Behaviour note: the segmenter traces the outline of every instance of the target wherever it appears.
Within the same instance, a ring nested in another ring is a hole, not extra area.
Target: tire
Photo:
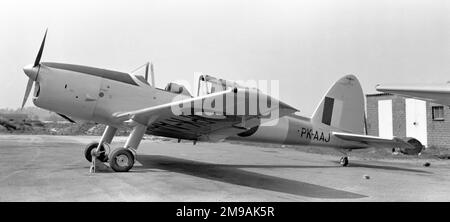
[[[127,172],[133,167],[134,163],[134,158],[135,158],[133,154],[130,150],[123,148],[118,148],[116,149],[110,153],[108,162],[109,162],[111,168],[116,172]]]
[[[85,147],[84,154],[87,161],[92,162],[92,157],[91,153],[93,149],[97,148],[97,147],[99,143],[97,142],[93,142],[89,144]],[[105,151],[105,149],[103,145],[100,148],[101,151],[103,151],[102,155],[101,153],[98,159],[102,162],[106,162],[108,161],[108,157],[104,151]]]
[[[345,167],[348,166],[349,160],[348,162],[348,157],[342,157],[340,160],[340,162],[341,166]]]

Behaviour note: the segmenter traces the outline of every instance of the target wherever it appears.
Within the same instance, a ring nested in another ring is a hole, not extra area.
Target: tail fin
[[[361,86],[357,78],[352,75],[347,75],[338,80],[328,91],[316,109],[311,119],[313,123],[320,124],[324,124],[338,129],[347,132],[358,134],[365,134],[364,130],[365,126],[364,124],[365,120],[364,97]]]

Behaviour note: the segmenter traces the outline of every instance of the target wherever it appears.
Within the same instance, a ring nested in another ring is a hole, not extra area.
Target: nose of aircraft
[[[23,69],[24,72],[30,79],[35,80],[36,80],[37,75],[38,71],[38,67],[33,66],[33,64],[32,64],[25,66]]]

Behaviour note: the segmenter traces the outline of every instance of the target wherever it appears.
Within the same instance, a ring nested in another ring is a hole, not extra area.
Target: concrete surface
[[[286,148],[268,148],[220,143],[216,144],[199,143],[195,147],[190,143],[159,142],[143,140],[138,152],[138,160],[131,172],[125,173],[106,172],[93,174],[89,173],[89,163],[84,159],[83,152],[85,144],[99,139],[98,137],[80,136],[8,135],[0,135],[0,201],[450,201],[450,162],[441,160],[415,160],[389,161],[367,160],[350,157],[350,166],[345,168],[338,165],[336,156],[306,153]],[[117,147],[124,143],[125,138],[120,136],[112,147]],[[422,166],[425,161],[432,162],[430,167]]]

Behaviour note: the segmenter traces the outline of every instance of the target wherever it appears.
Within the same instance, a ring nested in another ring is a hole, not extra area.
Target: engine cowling
[[[400,148],[400,152],[403,154],[408,155],[417,155],[422,151],[424,147],[419,140],[416,139],[411,137],[405,137],[407,138],[403,138],[402,140],[412,146],[414,148]]]

